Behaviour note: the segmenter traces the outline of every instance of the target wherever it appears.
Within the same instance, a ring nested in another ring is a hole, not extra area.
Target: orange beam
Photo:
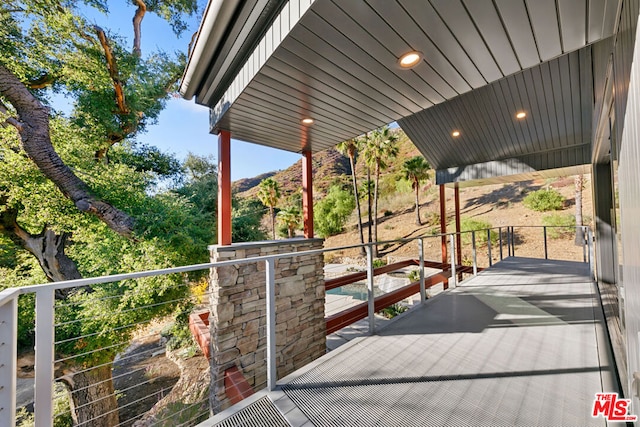
[[[326,335],[330,334],[362,319],[366,318],[368,314],[368,305],[366,301],[360,304],[333,315],[325,319],[326,329]],[[420,282],[414,282],[406,286],[381,296],[376,297],[374,303],[375,311],[377,312],[393,304],[419,292],[420,292]],[[446,271],[425,278],[425,287],[429,288],[445,280],[450,276],[450,272]]]
[[[231,185],[230,162],[230,131],[219,131],[218,140],[218,222],[217,232],[219,245],[230,245],[232,241],[231,224],[232,207],[231,200]]]
[[[325,290],[329,290],[357,282],[367,278],[367,271],[363,271],[346,275],[332,279],[325,280]],[[374,269],[374,276],[379,275],[398,270],[404,267],[412,265],[417,265],[419,264],[418,260],[405,260],[399,262],[380,267]]]
[[[302,183],[303,195],[302,193],[303,211],[304,233],[305,238],[314,238],[313,219],[313,194],[312,161],[312,155],[311,151],[303,151],[302,156]]]

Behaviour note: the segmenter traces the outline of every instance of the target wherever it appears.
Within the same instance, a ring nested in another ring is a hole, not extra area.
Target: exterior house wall
[[[265,261],[255,263],[213,268],[210,277],[210,293],[211,373],[210,404],[214,413],[231,406],[225,392],[224,379],[225,371],[234,366],[238,368],[255,392],[266,387],[267,372],[266,365],[266,290]],[[324,285],[323,254],[279,258],[275,264],[276,347],[278,379],[283,377],[326,353],[326,330],[324,316],[325,290]],[[290,239],[290,240],[209,247],[212,262],[306,251],[322,248],[322,239]]]
[[[616,351],[617,331],[622,341],[617,347],[623,348],[626,354],[623,360],[616,354],[621,383],[627,397],[633,399],[633,411],[637,414],[640,403],[633,381],[633,373],[640,371],[639,351],[640,339],[640,239],[640,135],[637,121],[640,115],[640,47],[637,37],[637,27],[640,4],[639,0],[624,0],[616,33],[611,42],[601,43],[594,47],[595,107],[593,148],[594,200],[597,239],[596,244],[600,286],[604,283],[615,283],[616,290],[621,289],[619,309],[619,332],[612,326],[610,313],[606,314],[613,347]],[[617,221],[613,216],[616,208],[614,183],[616,172],[619,191],[620,211],[619,223],[622,251],[617,251],[614,225]],[[607,309],[607,292],[602,292],[606,313]],[[617,171],[611,163],[616,160],[618,164]],[[621,271],[616,270],[618,263],[622,265]],[[612,126],[609,131],[610,117]],[[620,364],[626,364],[626,370]]]
[[[619,158],[619,180],[621,215],[622,257],[623,257],[622,280],[624,287],[624,302],[628,363],[628,372],[626,380],[630,396],[633,400],[633,408],[637,414],[640,402],[637,395],[637,388],[633,386],[633,374],[640,371],[640,355],[638,350],[640,329],[640,245],[640,185],[640,132],[638,128],[638,117],[640,117],[640,70],[638,62],[640,58],[640,43],[636,38],[629,84],[628,101],[626,105]],[[636,9],[635,13],[636,19],[638,14]]]

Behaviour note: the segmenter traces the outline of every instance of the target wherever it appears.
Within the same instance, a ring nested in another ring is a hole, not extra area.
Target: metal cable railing
[[[54,399],[53,382],[65,380],[64,366],[74,366],[74,374],[89,375],[114,366],[113,356],[120,354],[116,363],[131,362],[163,351],[165,346],[159,331],[140,332],[156,317],[140,318],[138,310],[163,311],[168,315],[175,306],[198,307],[198,299],[187,293],[188,283],[166,285],[167,299],[153,302],[137,308],[119,308],[118,313],[132,316],[132,321],[126,324],[113,324],[110,329],[97,331],[82,328],[91,323],[110,323],[110,313],[96,313],[83,318],[61,320],[56,317],[56,310],[72,310],[75,303],[55,301],[55,290],[98,286],[153,277],[157,278],[223,267],[263,263],[265,282],[264,316],[256,333],[259,338],[254,350],[256,363],[264,365],[264,370],[258,370],[247,380],[256,391],[263,388],[273,389],[277,380],[275,267],[278,260],[306,255],[318,255],[360,248],[361,244],[342,247],[276,254],[172,268],[6,289],[0,292],[0,425],[15,425],[18,298],[22,295],[35,294],[35,423],[39,426],[52,425],[54,417],[69,417],[72,409],[56,411],[60,398]],[[536,227],[510,227],[391,240],[363,245],[367,255],[363,273],[357,276],[366,293],[366,312],[371,334],[375,331],[375,312],[381,308],[376,302],[375,288],[374,247],[404,247],[415,244],[411,263],[401,263],[404,267],[411,265],[418,270],[417,293],[421,302],[425,300],[429,282],[425,272],[429,265],[448,271],[449,286],[454,288],[464,273],[474,275],[506,256],[516,256]],[[179,407],[171,414],[160,414],[157,423],[170,421],[176,425],[188,425],[207,416],[208,406],[205,398]],[[75,388],[76,392],[88,392],[113,382],[122,383],[128,375],[141,374],[145,367],[137,367]],[[147,387],[156,380],[150,377],[133,384],[126,385],[101,396],[95,400],[117,399],[122,394],[134,394],[137,388]],[[431,248],[440,248],[443,237],[448,239],[446,263],[425,260],[425,243]],[[576,230],[583,234],[582,261],[593,263],[592,233],[585,226]],[[553,238],[551,231],[563,228],[546,226],[537,235],[543,240],[541,256],[550,257],[549,242]],[[130,343],[134,331],[138,340],[155,343],[135,354],[121,353]],[[104,295],[90,300],[91,305],[110,307],[118,300],[119,295]],[[95,348],[86,347],[88,341],[101,338],[107,332],[121,338]],[[111,411],[135,407],[150,397],[142,395],[131,399]],[[305,349],[293,346],[289,357],[301,359],[305,363],[312,362],[302,355]],[[223,349],[235,346],[233,339],[221,337],[213,346]],[[163,386],[152,392],[151,397],[166,396],[173,386]],[[145,414],[137,413],[130,418],[120,420],[120,425],[130,425]],[[322,339],[324,331],[312,333],[308,338],[313,342]],[[181,287],[185,291],[183,297],[172,297]],[[211,297],[210,291],[199,296],[200,300]],[[89,403],[84,403],[73,407],[77,411]],[[93,423],[90,419],[79,422],[89,426]],[[99,417],[109,416],[108,411]]]

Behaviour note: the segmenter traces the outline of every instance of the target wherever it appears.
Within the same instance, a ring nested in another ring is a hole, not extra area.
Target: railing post
[[[17,294],[8,301],[0,306],[0,425],[5,426],[14,426],[16,421],[15,419],[16,407],[16,383],[17,337]]]
[[[502,262],[503,258],[503,246],[502,231],[502,227],[499,227],[499,247],[500,259]]]
[[[277,376],[277,368],[276,363],[277,359],[276,350],[276,329],[275,296],[275,258],[270,258],[266,260],[266,302],[267,334],[267,386],[270,391],[274,390],[276,386]]]
[[[512,256],[516,257],[515,256],[515,241],[514,228],[515,227],[511,226],[511,232],[512,250]]]
[[[426,293],[424,275],[424,254],[423,239],[419,238],[418,241],[419,265],[420,290],[420,299],[422,304],[426,299]]]
[[[456,275],[455,244],[455,234],[451,234],[450,236],[451,264],[451,276],[450,283],[452,288],[455,288],[457,285]]]
[[[510,257],[513,256],[514,252],[513,247],[513,240],[512,235],[513,231],[511,226],[509,226],[508,229],[508,239],[509,255]]]
[[[593,234],[591,229],[588,229],[587,236],[588,242],[587,242],[589,250],[589,268],[591,275],[591,280],[595,280],[595,274],[593,262],[594,260]]]
[[[475,231],[472,231],[472,247],[473,267],[473,275],[477,277],[477,259],[476,244]]]
[[[367,290],[368,300],[367,298],[368,306],[369,334],[373,335],[375,332],[375,308],[374,285],[374,277],[373,256],[373,252],[371,244],[365,246],[367,258]]]
[[[492,255],[491,240],[490,229],[487,229],[487,240],[488,256],[489,266],[492,266]]]
[[[546,261],[548,258],[548,254],[547,235],[547,227],[543,225],[544,246],[544,256]]]
[[[581,226],[582,239],[583,245],[583,262],[586,263],[587,261],[587,248],[588,244],[587,240],[588,234],[588,228],[585,226]]]
[[[53,425],[54,350],[55,323],[54,298],[54,290],[50,288],[44,288],[36,292],[35,311],[36,315],[35,326],[35,389],[34,404],[35,426],[40,427],[49,426]]]

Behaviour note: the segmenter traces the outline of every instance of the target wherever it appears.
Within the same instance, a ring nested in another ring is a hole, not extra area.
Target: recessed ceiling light
[[[521,111],[516,114],[516,118],[521,119],[525,118],[527,114],[525,113],[527,112]]]
[[[310,125],[314,123],[314,120],[310,118],[305,118],[301,120],[302,123],[306,125]]]
[[[454,137],[458,137],[460,134],[461,133],[457,130],[455,130],[452,132],[452,136]]]
[[[420,52],[414,51],[406,53],[399,58],[398,63],[401,68],[408,69],[413,67],[417,65],[421,60],[423,56]]]

